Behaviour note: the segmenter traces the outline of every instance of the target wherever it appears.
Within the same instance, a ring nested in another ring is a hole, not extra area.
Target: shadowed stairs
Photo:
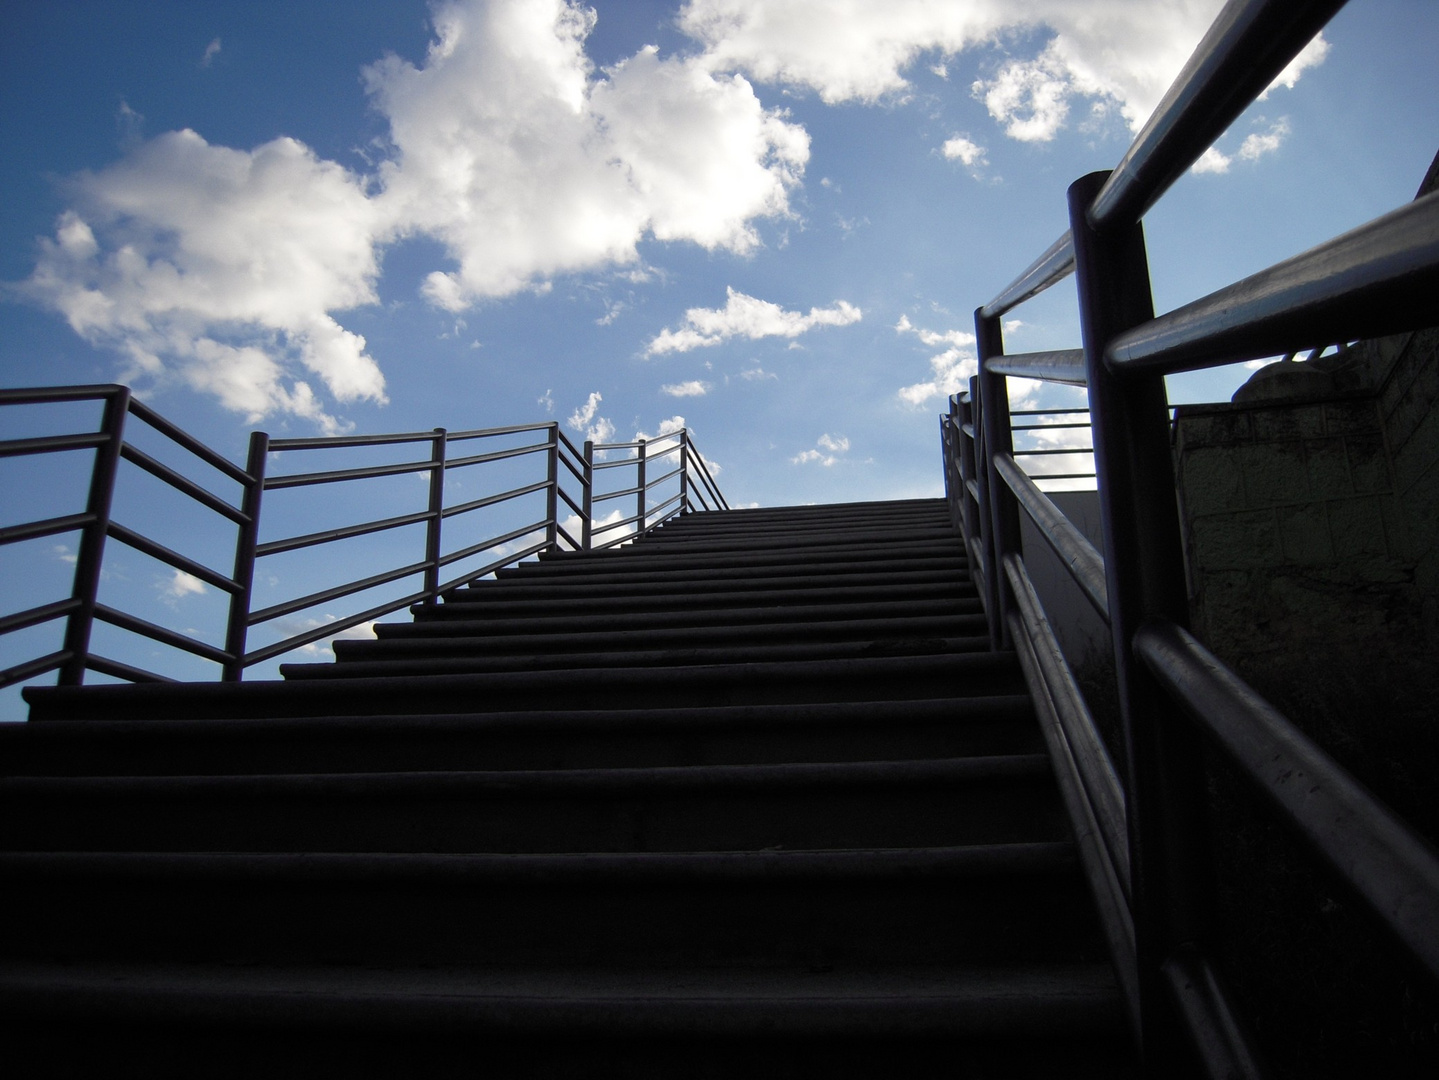
[[[374,1075],[846,1075],[1115,1076],[1131,1070],[1124,1014],[1022,678],[1012,654],[990,652],[984,618],[942,500],[689,514],[622,549],[543,556],[377,630],[376,641],[336,641],[336,664],[284,666],[285,682],[30,689],[31,723],[0,728],[0,907],[6,928],[0,972],[0,1025],[10,1061],[54,1072],[296,1075],[320,1067]]]

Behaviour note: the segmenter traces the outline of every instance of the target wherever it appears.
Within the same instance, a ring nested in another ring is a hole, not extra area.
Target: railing
[[[0,548],[79,532],[70,596],[0,616],[0,637],[63,621],[63,643],[0,669],[0,689],[57,671],[60,684],[79,685],[88,671],[128,681],[169,681],[169,676],[93,651],[91,631],[100,622],[219,666],[222,680],[239,681],[247,669],[411,605],[429,603],[495,570],[543,552],[622,544],[682,513],[728,507],[687,429],[628,444],[575,447],[554,421],[479,430],[272,440],[265,432],[253,432],[244,469],[142,405],[122,385],[0,390],[0,407],[100,403],[99,429],[0,440],[0,459],[61,455],[91,450],[86,509],[0,527]],[[107,540],[115,540],[173,569],[197,592],[212,587],[228,598],[221,645],[206,642],[197,631],[181,632],[99,600]],[[219,542],[234,569],[227,574],[154,538],[164,513],[145,531],[115,520],[111,513],[126,462],[161,482],[230,531]],[[338,554],[340,541],[399,536],[340,582],[294,596],[260,596],[278,586],[256,574],[279,557],[311,552],[311,561],[296,575],[310,581],[347,569],[356,560]],[[239,489],[228,499],[130,440],[127,419],[139,420],[158,439]],[[379,601],[343,617],[318,619],[254,648],[250,631],[366,592]],[[377,502],[397,509],[406,491],[361,492],[366,481],[408,484],[416,476],[425,482],[422,508],[378,518],[364,515]],[[592,506],[623,495],[634,496],[635,515],[594,525]],[[337,454],[346,467],[285,472],[287,459],[310,461]],[[622,490],[595,492],[595,471],[622,478]],[[301,505],[271,506],[280,491],[305,489]],[[277,522],[292,529],[276,539],[262,538],[262,504],[265,523]],[[479,487],[450,478],[484,468],[487,483]],[[38,497],[45,483],[37,469],[26,486]],[[322,528],[293,530],[294,523],[319,517]],[[373,592],[414,583],[380,599]],[[399,460],[367,460],[379,452]]]
[[[1427,843],[1190,635],[1164,375],[1431,326],[1439,287],[1439,194],[1428,196],[1342,236],[1163,316],[1154,316],[1141,217],[1342,6],[1342,0],[1231,0],[1115,171],[1084,176],[1069,188],[1070,230],[975,316],[980,370],[941,422],[947,496],[970,551],[996,648],[1014,648],[1031,687],[1147,1069],[1153,1075],[1183,1075],[1196,1058],[1211,1077],[1264,1075],[1258,1052],[1216,962],[1201,745],[1215,746],[1370,907],[1422,967],[1439,977],[1439,857]],[[1104,545],[1101,555],[1017,464],[1005,380],[1012,375],[1088,387]],[[1026,512],[1111,630],[1122,727],[1122,768],[1116,771],[1030,581],[1020,545],[1020,511]],[[1073,273],[1078,281],[1082,349],[1006,356],[1000,316]]]

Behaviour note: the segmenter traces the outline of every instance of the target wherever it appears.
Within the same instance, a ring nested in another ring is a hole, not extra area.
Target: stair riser
[[[737,626],[631,630],[620,629],[584,634],[568,632],[557,626],[552,634],[468,635],[445,638],[434,636],[426,640],[386,634],[376,640],[336,640],[334,650],[340,659],[356,659],[444,654],[485,655],[522,653],[534,650],[569,653],[602,651],[718,647],[743,643],[747,645],[870,641],[933,636],[941,637],[984,636],[987,625],[982,615],[963,616],[805,623],[750,624]]]
[[[724,765],[759,763],[904,760],[1040,752],[1043,745],[1025,698],[963,701],[810,709],[701,710],[663,714],[563,714],[543,719],[531,714],[442,718],[399,717],[369,721],[320,720],[140,723],[35,724],[0,727],[0,760],[7,775],[219,775],[444,770],[555,769]]]
[[[869,567],[862,566],[851,570],[826,568],[824,573],[793,572],[783,568],[769,574],[738,571],[727,573],[692,571],[656,571],[642,575],[600,574],[575,574],[547,579],[538,574],[479,581],[471,584],[460,595],[464,597],[484,595],[497,599],[560,598],[573,599],[629,593],[635,595],[663,595],[715,589],[718,583],[741,592],[774,589],[832,588],[837,585],[923,585],[944,586],[971,580],[967,570],[959,566],[899,573],[878,573]]]
[[[0,791],[0,846],[16,851],[504,852],[638,852],[939,846],[1063,839],[1067,829],[1049,777],[1042,775],[942,785],[864,786],[810,784],[787,789],[742,785],[716,790],[697,785],[687,790],[556,790],[554,785],[426,783],[423,776],[395,783],[279,781],[117,781],[96,792],[83,782],[59,782],[47,791]]]
[[[543,574],[571,572],[631,572],[641,565],[673,569],[679,568],[797,566],[828,562],[870,561],[880,569],[896,557],[944,560],[953,563],[963,563],[968,556],[956,536],[945,539],[908,542],[898,548],[892,544],[865,542],[848,542],[819,546],[706,550],[688,546],[673,549],[635,545],[585,552],[566,552],[543,554],[537,562],[515,566],[516,574]]]
[[[399,656],[392,655],[388,642],[378,642],[369,656],[339,655],[340,664],[282,664],[281,675],[287,679],[332,679],[465,673],[566,671],[578,668],[618,669],[626,667],[656,669],[685,665],[743,664],[776,661],[811,661],[888,656],[925,656],[985,652],[990,645],[987,637],[971,636],[805,644],[787,643],[750,647],[681,648],[590,653],[561,651],[512,655],[475,656],[475,649],[467,641],[434,647],[402,650]],[[420,655],[405,656],[405,651]]]
[[[8,924],[28,927],[3,946],[11,958],[263,963],[463,964],[549,966],[717,967],[826,969],[830,967],[1093,959],[1099,955],[1081,878],[1072,872],[981,879],[738,881],[593,881],[570,884],[380,878],[294,882],[281,877],[131,879],[114,877],[9,882],[3,906]]]

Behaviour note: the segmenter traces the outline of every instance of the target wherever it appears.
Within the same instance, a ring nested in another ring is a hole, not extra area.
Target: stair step
[[[1073,848],[1063,842],[913,850],[527,855],[178,853],[0,854],[7,889],[0,903],[8,924],[27,927],[3,943],[5,960],[189,961],[245,964],[485,965],[541,969],[609,965],[622,969],[836,970],[1102,959]]]
[[[1037,752],[1043,747],[1027,696],[889,702],[609,711],[587,710],[536,712],[216,720],[89,720],[82,724],[46,723],[0,725],[0,772],[6,775],[221,775],[274,773],[593,768],[912,759]]]
[[[279,670],[286,680],[501,672],[566,671],[578,668],[662,667],[700,664],[720,665],[783,661],[839,660],[883,656],[926,656],[985,651],[989,646],[988,636],[969,636],[824,642],[761,643],[756,645],[702,646],[567,653],[550,651],[476,656],[473,643],[461,638],[415,639],[405,642],[374,641],[369,652],[339,650],[339,663],[283,664]]]
[[[744,550],[656,549],[637,543],[591,551],[542,552],[536,562],[518,564],[514,569],[522,573],[561,572],[577,568],[589,570],[603,566],[606,570],[638,569],[649,565],[700,569],[707,567],[802,565],[825,561],[870,561],[880,566],[889,558],[965,560],[966,556],[957,535],[946,539],[907,543],[897,551],[893,546],[871,542],[845,542],[818,547],[798,545],[782,548],[758,547]]]
[[[414,608],[416,622],[377,624],[379,636],[441,636],[482,634],[507,635],[524,633],[613,631],[641,621],[633,618],[618,623],[613,614],[588,615],[591,605],[564,601],[549,605],[534,601],[509,608],[445,603]],[[761,606],[712,609],[679,609],[645,613],[642,623],[645,628],[703,628],[717,625],[716,610],[723,612],[723,622],[730,625],[782,624],[800,622],[832,622],[906,617],[957,617],[982,614],[982,602],[976,597],[963,597],[854,604]]]
[[[613,971],[591,968],[254,968],[190,964],[0,964],[0,1015],[6,1016],[7,1058],[27,1075],[112,1076],[129,1064],[139,1076],[191,1077],[202,1060],[206,1077],[350,1075],[471,1077],[482,1060],[486,1075],[564,1077],[607,1075],[696,1078],[933,1075],[936,1061],[960,1075],[1121,1080],[1138,1074],[1125,1047],[1123,1007],[1106,964],[1053,962],[954,969],[931,966],[865,971]]]
[[[575,669],[562,676],[551,672],[237,683],[99,685],[88,687],[29,687],[25,692],[33,720],[100,719],[165,719],[297,716],[451,713],[481,701],[489,709],[508,711],[574,708],[576,693],[592,708],[603,709],[912,700],[950,696],[957,688],[976,695],[1024,693],[1026,688],[1014,654],[993,652],[848,660],[614,669]]]
[[[862,641],[875,642],[930,637],[986,636],[986,621],[982,614],[897,618],[783,622],[674,628],[614,629],[575,633],[563,621],[552,624],[550,633],[466,633],[464,627],[484,626],[481,621],[437,623],[434,633],[423,636],[392,632],[395,626],[406,627],[414,624],[376,624],[376,640],[350,639],[333,642],[338,659],[452,654],[485,655],[521,653],[541,649],[556,653],[639,650],[714,647],[743,642],[750,645]]]
[[[441,852],[694,851],[795,848],[930,846],[1063,839],[1067,830],[1044,755],[997,755],[944,760],[573,770],[173,777],[13,777],[0,780],[0,849],[15,851],[432,851]]]
[[[802,573],[783,567],[657,571],[643,575],[611,573],[513,576],[479,580],[465,587],[467,591],[502,594],[509,599],[523,596],[554,597],[612,595],[618,587],[635,595],[661,594],[725,582],[742,591],[774,589],[832,588],[837,585],[944,585],[969,580],[967,573],[953,565],[897,571],[876,569],[869,563],[841,563],[825,565],[821,573],[807,565]]]

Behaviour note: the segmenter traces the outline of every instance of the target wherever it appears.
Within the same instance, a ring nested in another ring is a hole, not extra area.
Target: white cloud
[[[651,46],[597,75],[583,48],[597,17],[592,10],[560,0],[453,0],[434,9],[436,38],[420,68],[393,55],[365,70],[376,105],[389,117],[395,156],[381,167],[382,203],[401,228],[439,238],[459,268],[430,275],[425,292],[437,305],[457,311],[477,298],[508,295],[559,274],[637,262],[636,244],[648,233],[661,240],[688,240],[710,249],[749,250],[759,242],[752,220],[789,214],[788,194],[808,160],[808,135],[778,112],[764,109],[743,77],[712,74],[692,58],[662,59]]]
[[[817,464],[827,468],[832,467],[843,460],[840,455],[847,453],[850,448],[850,441],[846,436],[824,433],[816,441],[817,449],[807,449],[790,458],[791,463],[797,465]]]
[[[988,164],[985,148],[974,142],[965,135],[955,135],[943,143],[941,151],[945,159],[958,160],[967,167],[972,168]]]
[[[307,418],[329,431],[343,426],[317,391],[342,404],[385,401],[385,381],[363,338],[339,325],[335,313],[375,302],[381,247],[409,235],[440,240],[455,266],[429,274],[423,292],[435,306],[458,312],[477,299],[545,288],[553,275],[637,265],[636,245],[645,236],[744,253],[759,244],[755,221],[789,216],[789,193],[802,177],[810,147],[805,129],[761,103],[742,76],[713,72],[695,57],[662,59],[652,47],[598,73],[584,51],[595,13],[569,0],[440,0],[433,9],[435,39],[419,67],[390,55],[363,73],[372,102],[389,123],[388,155],[371,176],[356,175],[287,137],[245,151],[212,145],[194,131],[171,132],[135,146],[116,164],[69,180],[69,205],[20,291],[66,318],[79,335],[124,357],[123,379],[185,384],[256,420],[277,412]],[[217,38],[201,62],[219,53]]]
[[[574,430],[582,432],[587,440],[597,443],[608,443],[613,437],[616,429],[611,421],[606,418],[597,416],[599,404],[603,400],[600,392],[596,391],[589,394],[585,405],[578,406],[566,422]]]
[[[955,330],[941,332],[915,327],[903,314],[895,327],[896,333],[913,333],[923,344],[933,347],[943,345],[948,347],[930,359],[931,375],[930,379],[903,387],[897,392],[900,399],[911,406],[920,407],[936,397],[945,398],[968,388],[968,381],[977,371],[977,360],[971,349],[975,342],[975,336],[967,331]]]
[[[337,640],[373,640],[376,636],[374,632],[375,620],[370,620],[339,631],[332,636],[312,642],[298,648],[296,652],[322,660],[334,658],[333,642]],[[277,629],[286,637],[293,637],[337,621],[339,617],[326,612],[322,617],[287,618],[276,621]]]
[[[216,37],[209,42],[200,61],[200,67],[210,67],[213,62],[215,56],[221,52],[222,45],[221,38]]]
[[[537,404],[543,407],[547,414],[553,414],[554,410],[554,401],[551,390],[547,389],[537,400]]]
[[[774,373],[765,371],[762,367],[757,367],[749,369],[745,369],[740,372],[740,377],[748,381],[778,380],[779,376]]]
[[[162,600],[171,605],[184,597],[192,595],[202,595],[208,591],[201,579],[182,570],[174,569],[171,577],[159,579],[158,583]]]
[[[652,435],[642,430],[636,431],[634,437],[635,441],[643,440],[648,441],[666,436],[685,429],[686,425],[684,416],[677,414],[660,422],[657,432]]]
[[[113,348],[126,358],[125,379],[173,380],[219,397],[224,406],[255,419],[276,411],[307,417],[328,429],[336,427],[295,369],[309,370],[338,402],[385,401],[385,380],[361,337],[339,326],[329,312],[374,302],[378,263],[374,247],[375,211],[360,179],[290,138],[280,138],[248,152],[213,146],[191,130],[159,135],[103,171],[76,175],[68,185],[75,207],[60,215],[54,240],[41,239],[37,266],[21,291],[62,314],[76,333],[93,344]]]
[[[1322,64],[1329,54],[1331,46],[1321,33],[1309,42],[1271,83],[1269,87],[1260,95],[1259,100],[1265,100],[1273,90],[1280,88],[1293,89],[1304,71]]]
[[[1287,119],[1282,117],[1263,132],[1251,132],[1243,141],[1235,154],[1229,155],[1212,146],[1198,159],[1192,168],[1193,173],[1226,174],[1236,160],[1254,162],[1266,155],[1277,151],[1291,132]]]
[[[673,397],[681,397],[704,396],[712,388],[711,384],[698,380],[691,380],[680,383],[663,385],[660,392]]]
[[[1143,124],[1218,13],[1224,0],[890,0],[882,5],[859,0],[794,0],[780,5],[766,0],[690,0],[678,16],[681,28],[705,46],[705,61],[712,70],[743,70],[759,80],[815,90],[825,102],[872,101],[904,95],[910,88],[904,72],[926,53],[930,71],[964,50],[997,44],[1012,49],[1016,34],[1037,37],[1044,45],[1031,57],[1014,57],[978,84],[978,95],[1010,136],[1033,141],[1051,138],[1064,121],[1075,96],[1115,105],[1133,131]],[[1291,87],[1304,69],[1322,61],[1328,48],[1320,38],[1274,84]]]
[[[758,299],[728,287],[726,307],[719,309],[692,308],[685,312],[685,325],[677,330],[665,329],[651,341],[646,350],[647,356],[668,352],[683,352],[696,348],[716,345],[732,337],[741,336],[753,340],[772,336],[794,338],[816,327],[848,325],[862,320],[862,310],[841,299],[832,308],[811,308],[808,314],[785,310],[775,303]]]

